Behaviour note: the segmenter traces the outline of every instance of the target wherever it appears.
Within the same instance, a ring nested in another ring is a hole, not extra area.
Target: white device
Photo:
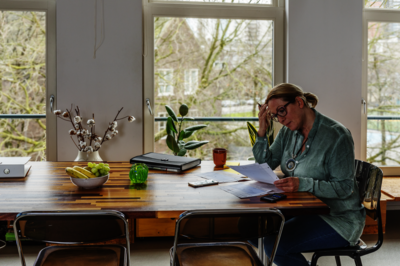
[[[212,180],[203,180],[205,181],[189,182],[188,185],[197,188],[195,187],[200,187],[212,185],[217,185],[219,182]]]
[[[27,162],[32,158],[30,157],[0,157],[0,178],[21,178],[26,176],[28,172],[31,167],[31,165],[27,165]]]

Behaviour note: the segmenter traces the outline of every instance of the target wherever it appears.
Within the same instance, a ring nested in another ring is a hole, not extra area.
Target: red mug
[[[227,150],[223,148],[214,148],[213,151],[213,158],[214,164],[218,167],[222,167],[226,162]]]

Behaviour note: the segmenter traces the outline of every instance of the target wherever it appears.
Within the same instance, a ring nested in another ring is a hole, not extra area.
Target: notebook
[[[151,169],[163,170],[179,172],[187,170],[197,166],[201,164],[201,159],[185,157],[170,155],[169,154],[153,153],[149,153],[137,156],[130,159],[130,164],[139,163],[144,163]]]

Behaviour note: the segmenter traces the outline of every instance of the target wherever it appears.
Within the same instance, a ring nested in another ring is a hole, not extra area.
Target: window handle
[[[54,95],[51,95],[50,98],[50,111],[53,112],[54,100],[55,99]]]
[[[153,115],[153,110],[152,112],[150,100],[149,98],[146,98],[146,102],[150,115]]]
[[[362,102],[364,109],[364,114],[366,114],[366,101],[362,98],[361,104]]]

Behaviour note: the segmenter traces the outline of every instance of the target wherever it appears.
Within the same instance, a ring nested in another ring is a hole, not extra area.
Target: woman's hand
[[[260,137],[264,137],[266,133],[267,128],[269,127],[270,121],[270,117],[267,104],[262,104],[264,105],[258,105],[259,109],[258,118],[259,116],[259,125],[258,136]]]
[[[274,182],[274,185],[278,188],[286,192],[297,192],[299,187],[299,178],[297,177],[288,177],[281,179]]]

